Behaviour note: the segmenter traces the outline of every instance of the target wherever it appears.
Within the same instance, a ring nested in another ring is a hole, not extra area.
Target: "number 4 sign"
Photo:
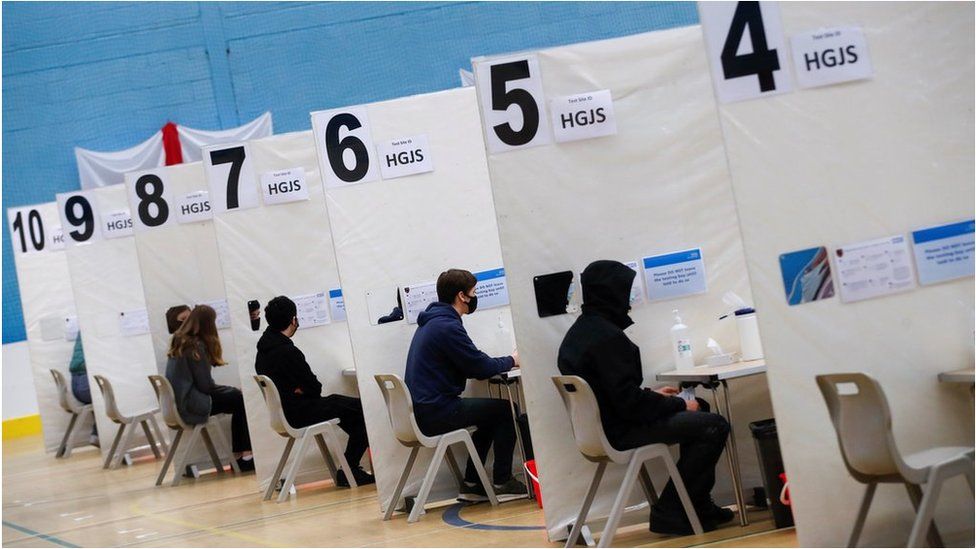
[[[788,50],[782,26],[778,4],[774,2],[741,1],[737,2],[699,2],[698,7],[716,94],[722,104],[793,91],[789,74]]]

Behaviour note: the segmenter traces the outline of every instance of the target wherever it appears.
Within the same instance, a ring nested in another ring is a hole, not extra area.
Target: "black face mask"
[[[477,308],[478,300],[477,295],[472,296],[468,296],[470,300],[466,303],[469,309],[468,314],[474,313]]]

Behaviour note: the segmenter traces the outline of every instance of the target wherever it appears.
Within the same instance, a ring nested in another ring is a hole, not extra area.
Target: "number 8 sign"
[[[790,92],[793,87],[789,73],[788,50],[783,31],[778,4],[774,2],[741,1],[737,2],[699,2],[699,13],[704,35],[708,57],[717,98],[723,103],[753,99],[758,97]]]
[[[140,232],[150,228],[161,227],[175,221],[174,206],[169,186],[165,180],[165,170],[126,173],[125,180],[134,230]]]

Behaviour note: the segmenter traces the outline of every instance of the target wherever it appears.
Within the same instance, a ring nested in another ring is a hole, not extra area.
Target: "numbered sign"
[[[365,108],[360,107],[317,112],[312,114],[313,132],[319,157],[319,163],[323,170],[326,187],[330,188],[376,181],[379,177],[376,154],[374,149]]]
[[[130,208],[132,214],[132,225],[134,230],[139,232],[164,226],[175,221],[174,202],[169,187],[165,182],[165,170],[127,173],[125,181]]]
[[[489,152],[494,153],[504,152],[520,148],[544,145],[553,142],[547,121],[546,106],[538,60],[535,55],[521,55],[505,58],[476,61],[475,68],[477,87],[483,120],[484,133]]]
[[[745,100],[793,91],[788,64],[789,54],[783,31],[778,4],[771,2],[744,2],[700,2],[698,6],[706,44],[707,53],[716,94],[720,102],[725,103]]]
[[[257,177],[252,166],[253,164],[249,156],[249,149],[246,143],[226,144],[203,148],[203,160],[210,191],[210,204],[215,212],[220,212],[258,207],[260,202]]]
[[[45,227],[39,210],[32,207],[8,209],[8,216],[14,252],[18,254],[38,253],[50,249]]]
[[[101,239],[101,232],[98,228],[99,218],[93,193],[89,190],[80,192],[57,194],[57,200],[59,213],[66,243],[81,244]]]

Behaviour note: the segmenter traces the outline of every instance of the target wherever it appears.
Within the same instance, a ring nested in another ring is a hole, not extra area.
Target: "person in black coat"
[[[322,386],[308,364],[303,353],[295,346],[291,338],[298,329],[297,308],[294,302],[286,296],[280,296],[270,300],[265,308],[265,317],[268,325],[258,342],[255,367],[257,374],[271,377],[279,392],[284,414],[289,423],[295,427],[303,427],[336,418],[340,420],[339,427],[347,433],[349,437],[344,455],[353,471],[354,478],[359,485],[373,484],[375,480],[373,476],[362,469],[359,464],[369,445],[362,406],[360,399],[338,394],[322,396]],[[339,471],[337,481],[338,486],[348,486],[344,471]]]
[[[680,457],[677,467],[705,530],[709,530],[733,518],[733,513],[714,504],[710,495],[715,479],[715,468],[730,430],[728,422],[721,416],[707,412],[708,404],[700,399],[686,401],[677,395],[677,388],[667,387],[656,390],[642,387],[643,375],[639,348],[624,334],[624,329],[633,324],[628,314],[630,309],[629,298],[636,271],[617,261],[600,260],[588,265],[581,277],[583,297],[582,313],[567,333],[559,349],[557,363],[561,374],[581,376],[591,386],[598,402],[603,426],[608,440],[615,449],[626,450],[653,443],[680,444]],[[688,535],[693,533],[673,485],[670,481],[651,510],[650,530],[659,533]]]

